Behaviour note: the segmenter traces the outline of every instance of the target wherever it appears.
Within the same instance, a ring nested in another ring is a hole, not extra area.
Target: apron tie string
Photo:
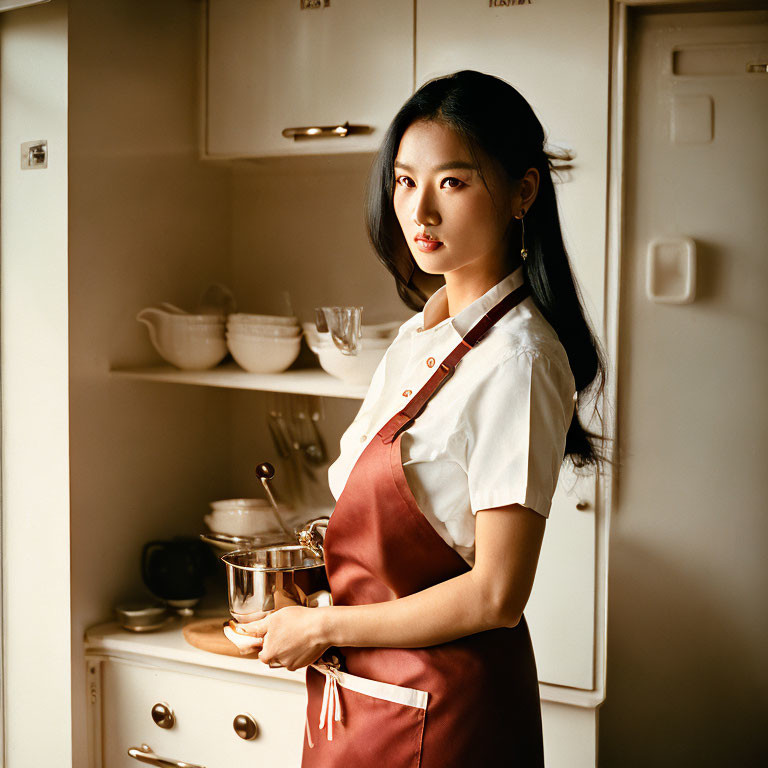
[[[333,737],[333,721],[341,722],[341,705],[338,690],[338,683],[341,678],[339,673],[340,665],[337,657],[333,656],[330,662],[323,660],[309,665],[325,675],[325,680],[322,703],[319,721],[319,729],[327,728],[327,740],[331,741]],[[308,718],[308,713],[305,717],[305,727],[310,748],[314,747],[311,737]]]

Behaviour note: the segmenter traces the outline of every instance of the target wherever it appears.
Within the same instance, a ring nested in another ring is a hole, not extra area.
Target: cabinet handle
[[[142,744],[141,748],[132,747],[128,749],[128,755],[137,760],[144,763],[162,768],[206,768],[202,766],[178,760],[157,756],[147,744]]]
[[[244,740],[254,740],[259,734],[259,728],[254,718],[249,714],[240,714],[234,718],[233,727],[238,736]]]
[[[169,705],[163,702],[159,702],[154,705],[151,711],[152,718],[156,725],[164,729],[171,729],[175,724],[175,717],[173,712]]]
[[[371,133],[373,129],[369,126],[365,125],[350,125],[347,121],[343,125],[327,126],[308,126],[287,128],[282,131],[282,135],[287,138],[292,138],[296,140],[329,137],[336,137],[343,138],[352,134],[366,134]]]

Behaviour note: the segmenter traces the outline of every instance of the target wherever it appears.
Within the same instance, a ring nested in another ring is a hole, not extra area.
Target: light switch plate
[[[48,162],[48,146],[46,140],[38,140],[21,143],[21,170],[43,169],[47,168]]]
[[[648,246],[646,276],[646,294],[648,299],[660,303],[684,304],[693,302],[695,295],[696,273],[696,251],[695,242],[690,237],[677,237],[675,238],[658,238],[651,241]]]

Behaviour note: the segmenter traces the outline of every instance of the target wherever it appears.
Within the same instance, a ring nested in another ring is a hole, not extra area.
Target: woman
[[[535,660],[523,611],[532,587],[547,516],[563,459],[568,455],[577,467],[600,463],[593,439],[580,425],[575,400],[605,376],[599,347],[584,318],[562,240],[543,129],[523,96],[501,79],[469,70],[428,82],[407,101],[389,126],[370,178],[367,217],[370,238],[382,262],[394,274],[399,295],[417,313],[403,324],[376,371],[359,413],[341,439],[341,455],[328,470],[331,489],[337,500],[325,537],[326,566],[334,605],[320,608],[287,607],[242,626],[252,634],[262,662],[294,669],[307,665],[308,706],[303,768],[384,764],[390,768],[447,768],[474,765],[543,766],[540,706]]]

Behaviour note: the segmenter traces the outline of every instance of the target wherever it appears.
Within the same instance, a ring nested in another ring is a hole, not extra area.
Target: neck
[[[445,273],[445,279],[448,316],[453,317],[519,267],[523,262],[519,255],[510,261],[506,261],[493,267],[477,269],[471,272],[465,272],[461,270]]]

